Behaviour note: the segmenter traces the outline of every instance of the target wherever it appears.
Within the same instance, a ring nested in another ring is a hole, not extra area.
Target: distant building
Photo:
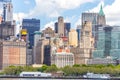
[[[29,37],[28,35],[29,38],[30,46],[29,48],[32,48],[34,45],[34,33],[35,31],[39,31],[40,29],[40,20],[38,19],[23,19],[22,24],[22,29],[26,29],[28,33]]]
[[[76,30],[78,35],[78,42],[80,42],[80,38],[81,34],[80,35],[81,31],[80,33],[81,29],[81,27],[82,26],[78,25]]]
[[[120,50],[120,26],[100,26],[99,25],[98,30],[96,33],[98,34],[98,40],[96,42],[96,48],[93,53],[93,58],[105,58],[109,56],[114,59],[120,59],[120,52],[119,54]]]
[[[41,45],[39,43],[41,38],[42,32],[38,31],[35,31],[34,34],[34,43],[33,54],[34,64],[40,64],[40,51],[41,53],[40,48]]]
[[[26,42],[17,40],[15,41],[0,41],[0,69],[5,69],[3,68],[7,67],[11,65],[20,66],[25,66],[26,64]]]
[[[87,21],[85,21],[83,27],[82,25],[81,33],[80,44],[80,48],[84,49],[83,50],[83,54],[85,55],[83,55],[85,60],[85,64],[88,62],[86,61],[92,57],[91,54],[92,56],[92,52],[94,48],[94,38],[92,36],[92,23]]]
[[[111,58],[92,58],[94,59],[89,59],[87,62],[87,64],[105,64],[103,65],[114,64],[115,66],[116,62],[116,61]]]
[[[43,37],[48,37],[46,36],[52,37],[56,36],[55,35],[54,29],[53,31],[52,28],[49,27],[44,30],[42,32]]]
[[[8,21],[12,22],[13,20],[13,6],[11,2],[7,2],[9,3],[5,3],[3,6],[3,20],[4,22]]]
[[[97,25],[100,25],[105,26],[106,24],[106,20],[105,15],[103,11],[102,4],[101,7],[97,17]]]
[[[68,34],[70,30],[71,26],[71,24],[67,22],[65,24],[63,17],[61,16],[59,17],[58,18],[58,22],[55,23],[55,33],[59,33],[57,34],[61,37],[67,36],[68,38]]]
[[[74,63],[77,64],[85,64],[85,60],[86,56],[84,56],[85,54],[84,53],[84,49],[79,47],[71,47],[70,52],[72,52],[74,55]]]
[[[70,30],[71,28],[71,24],[67,22],[65,24],[64,22],[65,30],[65,36],[68,37],[69,35]]]
[[[14,36],[15,34],[15,30],[14,32],[15,28],[15,25],[12,25],[10,21],[8,22],[2,22],[0,25],[0,39],[5,40],[10,39],[10,36]]]
[[[92,36],[95,37],[96,35],[95,36],[96,26],[105,26],[106,24],[106,20],[105,15],[103,11],[102,4],[99,12],[100,13],[96,13],[86,12],[82,13],[82,25],[84,25],[84,22],[87,21],[91,22],[92,24]]]
[[[76,30],[72,29],[69,33],[69,45],[72,46],[77,47],[78,45],[78,35]]]
[[[61,52],[53,54],[52,53],[51,61],[52,63],[50,64],[54,64],[58,67],[61,68],[62,67],[69,66],[73,66],[74,64],[74,54],[72,53]]]
[[[44,50],[45,51],[44,47],[45,49],[45,45],[49,45],[49,39],[43,38],[41,38],[38,42],[36,46],[36,55],[34,56],[35,60],[34,58],[34,64],[43,64],[44,62],[44,52],[45,54]],[[46,54],[47,56],[47,53]],[[45,57],[45,59],[46,59],[46,58]]]
[[[49,66],[51,65],[51,46],[49,45],[45,45],[44,48],[44,59],[43,64],[45,64]]]

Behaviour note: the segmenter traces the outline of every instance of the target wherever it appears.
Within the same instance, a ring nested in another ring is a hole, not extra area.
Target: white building
[[[74,54],[72,53],[63,52],[59,52],[59,53],[52,54],[51,59],[51,64],[55,64],[56,66],[60,68],[61,67],[70,66],[74,65]]]

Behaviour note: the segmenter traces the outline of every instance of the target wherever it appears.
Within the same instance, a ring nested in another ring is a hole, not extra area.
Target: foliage
[[[65,76],[77,76],[85,74],[88,72],[98,73],[105,74],[110,74],[112,76],[119,76],[120,74],[120,65],[114,66],[116,65],[107,64],[109,65],[82,65],[76,64],[71,67],[72,66],[66,66],[62,68],[57,68],[57,66],[55,65],[48,66],[46,65],[41,66],[43,67],[35,68],[31,66],[22,66],[24,67],[20,66],[10,66],[4,69],[3,72],[0,73],[0,74],[4,74],[3,73],[7,75],[18,75],[23,71],[31,71],[35,72],[33,71],[47,72],[54,73],[58,71],[59,69],[59,71],[63,71]]]

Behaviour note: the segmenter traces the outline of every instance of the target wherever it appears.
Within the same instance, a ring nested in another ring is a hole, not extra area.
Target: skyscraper
[[[7,2],[9,3],[5,3],[3,6],[3,20],[6,21],[13,21],[13,6],[11,2]]]
[[[71,24],[67,22],[65,24],[64,22],[65,30],[64,28],[65,32],[65,36],[68,37],[69,31],[70,33],[71,25]]]
[[[43,64],[49,65],[50,67],[51,63],[51,46],[49,45],[45,45],[44,48],[44,59]]]
[[[102,4],[101,7],[97,17],[97,25],[100,25],[105,26],[106,24],[106,20],[105,15],[103,11]]]
[[[82,13],[82,26],[86,20],[87,21],[88,21],[92,23],[92,36],[95,37],[96,27],[97,26],[102,26],[100,25],[105,26],[106,24],[106,20],[105,15],[103,11],[102,5],[101,5],[99,13],[90,13],[88,12]]]
[[[82,26],[78,25],[76,30],[78,35],[78,43],[80,40],[80,35],[81,27]]]
[[[85,65],[87,62],[87,60],[91,58],[92,50],[94,48],[93,43],[94,45],[94,38],[92,38],[92,23],[87,21],[85,21],[83,26],[82,27],[81,32],[80,45],[80,49],[81,47],[83,49],[82,53],[83,51],[83,58]]]
[[[30,48],[32,48],[33,45],[34,47],[34,33],[35,31],[39,31],[40,29],[40,20],[38,19],[23,19],[22,24],[22,28],[27,30],[30,44]]]
[[[61,16],[59,17],[58,18],[58,33],[61,37],[64,36],[64,20],[62,16]]]
[[[72,29],[69,33],[69,45],[76,47],[78,46],[78,35],[76,30]]]
[[[58,18],[58,22],[55,23],[55,33],[59,33],[57,34],[61,37],[68,36],[69,30],[70,32],[71,24],[67,22],[64,22],[64,20],[62,16],[61,16],[59,17]]]
[[[102,58],[111,57],[113,59],[120,59],[120,52],[119,54],[120,50],[120,26],[99,26],[98,29],[98,38],[96,46],[96,48],[93,53],[93,58]]]
[[[14,29],[15,25],[12,25],[10,21],[8,22],[2,22],[0,25],[0,39],[1,39],[5,40],[10,38],[10,36],[14,36],[14,31],[15,27]]]

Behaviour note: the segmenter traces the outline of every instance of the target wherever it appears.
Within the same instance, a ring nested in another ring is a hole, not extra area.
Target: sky
[[[40,26],[41,30],[45,29],[46,27],[50,27],[54,29],[54,23],[57,22],[59,16],[63,16],[65,22],[70,22],[71,24],[71,28],[75,28],[74,29],[79,25],[81,24],[81,13],[84,12],[99,12],[100,7],[101,5],[103,6],[103,10],[105,14],[107,23],[109,25],[120,25],[120,10],[119,6],[120,0],[12,0],[13,6],[13,19],[17,21],[17,23],[21,23],[18,25],[21,25],[22,19],[26,19],[26,18],[30,19],[33,18],[40,19]]]

